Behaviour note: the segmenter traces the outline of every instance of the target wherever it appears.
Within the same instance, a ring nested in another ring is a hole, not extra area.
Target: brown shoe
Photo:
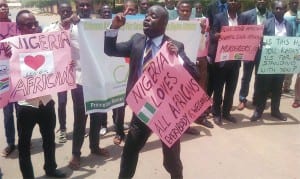
[[[80,158],[75,156],[73,156],[69,163],[68,167],[69,165],[69,169],[70,168],[73,170],[78,170],[80,167]]]
[[[10,155],[15,149],[15,145],[9,145],[2,151],[1,155],[2,157],[6,157]]]
[[[186,134],[195,135],[200,135],[200,131],[197,130],[197,129],[190,127],[185,131]]]
[[[245,108],[246,104],[246,102],[240,102],[240,103],[237,108],[239,110],[243,110]]]
[[[98,149],[92,150],[91,149],[91,153],[97,155],[105,157],[109,157],[110,156],[109,152],[105,149],[103,148],[99,148],[98,146]]]

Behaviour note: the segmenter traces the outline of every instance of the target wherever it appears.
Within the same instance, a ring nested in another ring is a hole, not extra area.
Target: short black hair
[[[26,9],[25,10],[21,10],[17,13],[16,18],[16,24],[19,25],[20,25],[20,22],[19,17],[23,14],[28,13],[29,14],[32,12]]]
[[[193,4],[190,0],[179,0],[177,4],[177,7],[178,9],[181,4],[189,4],[191,7],[192,10]]]
[[[57,3],[57,5],[58,9],[61,5],[66,4],[71,6],[71,2],[68,0],[58,0]]]
[[[287,8],[287,4],[288,4],[286,0],[273,0],[271,6],[272,10],[273,9],[275,8],[275,4],[278,4],[276,3],[282,2],[285,7],[286,8]]]

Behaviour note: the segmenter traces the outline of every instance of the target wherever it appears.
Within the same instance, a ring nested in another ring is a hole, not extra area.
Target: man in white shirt
[[[56,169],[57,165],[55,159],[55,136],[54,131],[56,123],[56,119],[54,106],[54,102],[50,95],[49,95],[39,97],[23,101],[19,101],[18,104],[17,120],[18,126],[18,133],[19,137],[18,141],[19,159],[19,163],[23,178],[34,178],[33,167],[31,161],[30,152],[31,138],[34,126],[37,124],[39,125],[41,135],[42,135],[44,155],[45,160],[44,165],[44,169],[47,176],[52,177],[59,178],[63,178],[67,176],[60,171]],[[17,13],[16,20],[17,26],[20,31],[22,35],[25,34],[33,34],[38,32],[39,25],[34,16],[30,11],[26,10],[22,10]]]

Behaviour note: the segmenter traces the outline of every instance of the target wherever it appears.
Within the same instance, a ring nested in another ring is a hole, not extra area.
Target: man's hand
[[[64,19],[61,23],[62,27],[66,30],[67,30],[69,29],[71,24],[74,24],[75,25],[79,23],[80,19],[76,14],[74,14],[68,18]]]
[[[178,49],[176,45],[171,41],[168,41],[167,44],[167,48],[170,54],[175,55],[177,56],[178,54]]]
[[[221,38],[221,33],[215,33],[215,35],[214,35],[216,40],[219,40],[220,36]]]
[[[205,34],[205,32],[207,27],[206,23],[207,25],[206,20],[207,19],[202,18],[204,19],[200,19],[200,20],[201,34]]]
[[[118,29],[124,25],[126,21],[126,17],[125,16],[127,15],[128,11],[128,9],[124,10],[126,11],[116,14],[117,15],[113,18],[112,23],[110,28],[113,29]]]
[[[9,58],[10,58],[12,54],[11,50],[11,46],[7,44],[5,44],[5,50],[4,48],[5,54],[5,56]]]

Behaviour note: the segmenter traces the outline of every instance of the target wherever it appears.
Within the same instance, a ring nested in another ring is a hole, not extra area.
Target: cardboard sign
[[[4,107],[9,101],[9,84],[10,80],[9,75],[9,57],[6,56],[6,51],[9,45],[6,43],[0,43],[0,108]],[[16,35],[19,34],[18,29],[17,31],[16,23],[14,22],[0,22],[0,41],[2,40]]]
[[[255,56],[260,44],[263,32],[263,26],[255,25],[240,25],[238,26],[223,26],[221,32],[221,36],[218,43],[218,47],[215,61],[217,62],[233,60],[238,60],[253,61],[255,58]]]
[[[156,133],[165,144],[170,147],[177,141],[194,120],[196,120],[211,104],[209,98],[194,79],[192,77],[185,69],[176,56],[169,54],[166,48],[166,43],[165,43],[155,57],[147,65],[144,69],[143,73],[128,95],[126,100],[128,105],[139,118],[155,133]]]
[[[72,63],[70,47],[70,42],[69,31],[56,31],[58,32],[41,33],[17,36],[6,39],[4,41],[8,42],[12,49],[12,56],[10,59],[10,75],[11,79],[10,94],[10,101],[13,102],[21,100],[29,99],[71,89],[75,88],[75,67]]]
[[[80,58],[85,60],[80,61],[82,69],[82,79],[86,113],[105,112],[124,105],[126,87],[129,70],[129,59],[127,58],[112,57],[108,56],[104,53],[104,32],[111,23],[111,19],[82,19],[78,25],[80,52]],[[169,21],[166,32],[168,36],[181,42],[184,43],[185,52],[192,61],[196,62],[197,54],[197,46],[198,48],[201,37],[199,22],[193,21]],[[129,20],[126,15],[126,23],[123,27],[119,29],[118,36],[118,42],[128,41],[133,34],[138,33],[143,33],[143,24],[141,20]]]
[[[268,36],[264,36],[264,45],[263,45],[261,57],[259,66],[258,71],[259,74],[292,74],[299,73],[300,71],[300,41],[299,37],[284,37]]]

